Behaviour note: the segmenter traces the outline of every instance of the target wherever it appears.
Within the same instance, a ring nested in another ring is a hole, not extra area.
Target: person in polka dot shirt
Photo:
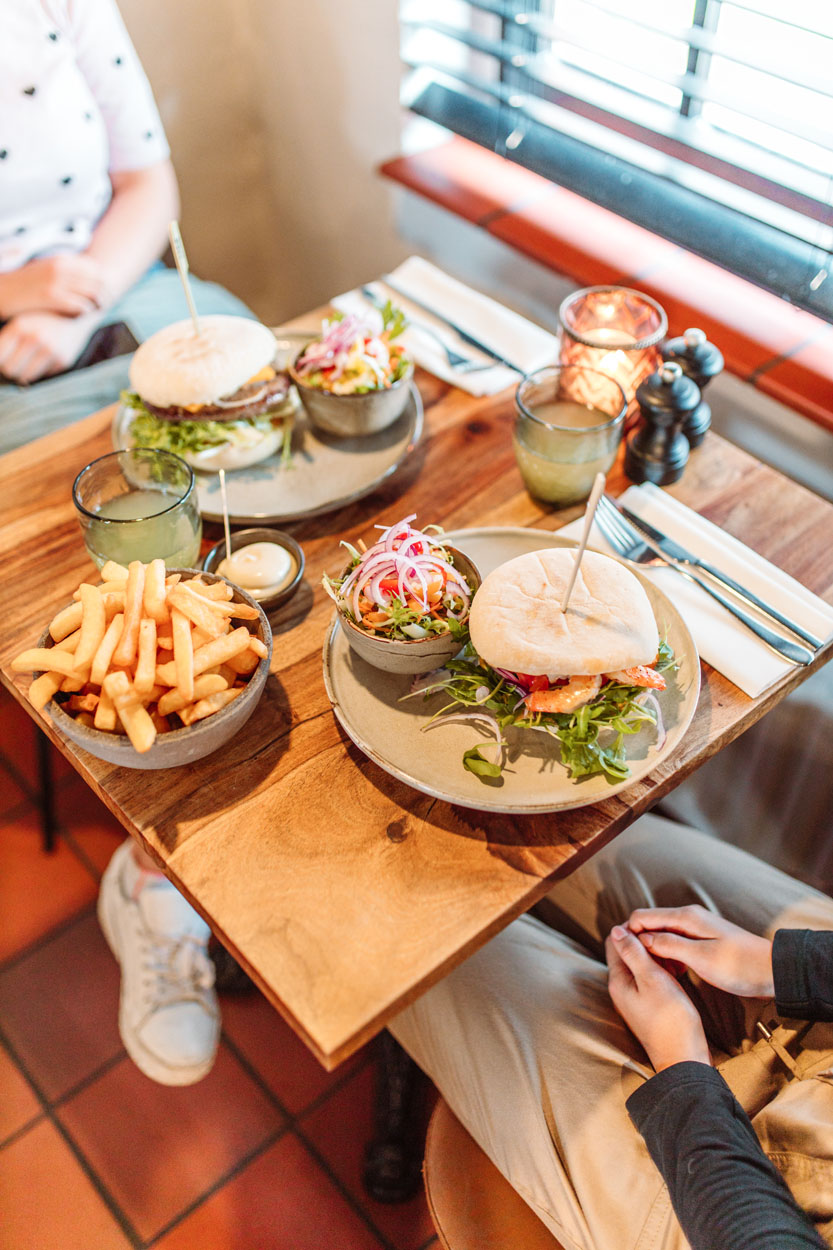
[[[99,326],[123,320],[139,341],[166,323],[188,315],[175,275],[156,263],[167,247],[167,225],[178,213],[177,185],[162,124],[146,77],[113,0],[0,0],[0,452],[117,399],[121,382],[114,364],[100,376],[84,370],[87,395],[77,379],[56,379],[55,404],[39,385],[37,414],[21,387],[71,368]],[[250,314],[243,304],[220,288],[197,282],[199,311]]]
[[[113,0],[0,0],[0,454],[115,401],[128,381],[128,354],[73,369],[91,336],[102,326],[124,322],[137,342],[188,313],[177,274],[158,263],[167,245],[167,227],[178,211],[178,190],[165,136],[149,86]],[[168,1085],[189,1084],[205,1076],[214,1061],[220,1025],[212,965],[207,954],[208,926],[156,868],[154,862],[129,839],[118,848],[104,874],[98,905],[102,929],[122,969],[119,1027],[127,1052],[148,1077]],[[198,312],[253,316],[244,305],[221,287],[195,279],[192,284]]]

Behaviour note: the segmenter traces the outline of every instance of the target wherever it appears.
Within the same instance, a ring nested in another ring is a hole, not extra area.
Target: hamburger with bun
[[[649,723],[662,723],[656,695],[667,687],[663,671],[673,666],[673,654],[659,636],[651,604],[638,578],[620,562],[590,550],[585,552],[566,612],[560,606],[576,560],[574,549],[560,547],[527,553],[500,565],[486,577],[474,597],[469,618],[470,645],[459,659],[450,663],[451,677],[431,687],[452,693],[458,702],[494,717],[500,743],[507,727],[544,731],[560,741],[562,760],[574,778],[601,771],[616,781],[629,776],[624,740]],[[477,753],[465,752],[464,765],[481,776],[497,776],[501,770]]]
[[[275,368],[276,341],[269,328],[243,316],[211,315],[200,318],[200,332],[196,333],[191,319],[171,324],[149,337],[135,352],[129,371],[131,390],[122,393],[122,402],[136,413],[130,435],[133,445],[158,448],[177,453],[197,470],[239,469],[258,463],[281,450],[287,459],[294,406],[289,394],[289,377]]]

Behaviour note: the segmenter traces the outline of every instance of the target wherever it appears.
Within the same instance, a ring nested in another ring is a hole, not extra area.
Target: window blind
[[[405,104],[412,110],[716,262],[833,322],[833,74],[833,4],[822,0],[668,0],[402,0],[401,9]]]

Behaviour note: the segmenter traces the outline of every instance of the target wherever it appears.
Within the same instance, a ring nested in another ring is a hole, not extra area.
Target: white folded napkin
[[[518,367],[517,372],[500,364],[482,371],[468,372],[450,367],[442,350],[432,335],[419,331],[420,323],[430,326],[453,351],[480,363],[487,363],[487,357],[461,339],[445,324],[376,280],[367,284],[381,300],[389,299],[404,312],[412,323],[401,339],[417,363],[430,372],[475,396],[488,395],[518,383],[520,375],[558,361],[558,347],[556,337],[490,298],[471,289],[420,257],[412,256],[391,273],[390,277],[398,287],[451,320]],[[353,290],[332,300],[333,305],[343,312],[365,312],[369,306],[360,290]]]
[[[631,511],[701,558],[706,560],[821,639],[828,640],[833,634],[833,608],[770,562],[657,487],[648,483],[628,488],[620,499]],[[641,566],[641,571],[652,579],[675,605],[688,626],[702,658],[752,698],[759,696],[795,666],[775,653],[707,593],[670,569]],[[799,645],[807,645],[746,604],[739,605],[751,614]],[[613,552],[595,524],[591,532],[590,545],[604,551]],[[582,517],[558,531],[566,537],[580,537]],[[715,588],[733,601],[733,594],[716,583]]]

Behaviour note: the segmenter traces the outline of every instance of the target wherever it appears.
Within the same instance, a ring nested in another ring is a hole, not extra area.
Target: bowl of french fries
[[[216,575],[193,569],[166,569],[162,559],[146,564],[134,560],[127,568],[110,561],[101,568],[101,584],[81,583],[72,601],[53,618],[37,646],[21,653],[12,663],[13,671],[35,673],[27,697],[38,710],[47,709],[58,729],[92,755],[114,764],[141,769],[171,768],[199,760],[227,743],[252,715],[269,674],[272,638],[266,614],[247,593]]]

